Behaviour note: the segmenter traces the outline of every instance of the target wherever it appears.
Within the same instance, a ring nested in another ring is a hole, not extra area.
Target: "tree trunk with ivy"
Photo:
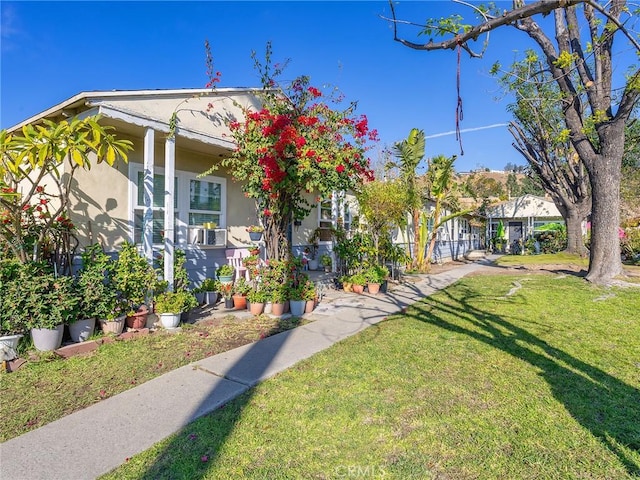
[[[263,218],[263,222],[264,230],[263,234],[265,245],[266,256],[268,259],[281,260],[287,260],[291,255],[291,251],[288,236],[288,230],[290,222],[290,216],[268,216]]]

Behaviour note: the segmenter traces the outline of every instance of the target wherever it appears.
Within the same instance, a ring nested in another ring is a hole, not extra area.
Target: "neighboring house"
[[[56,121],[78,116],[101,115],[101,124],[114,126],[117,137],[132,140],[134,148],[129,154],[129,164],[119,163],[114,167],[94,163],[89,171],[79,170],[75,174],[68,214],[77,228],[81,248],[96,242],[101,243],[107,252],[115,252],[124,240],[137,243],[148,258],[164,253],[166,267],[170,266],[175,247],[186,251],[190,278],[198,285],[203,278],[213,276],[217,266],[227,262],[226,250],[246,248],[251,242],[246,227],[258,223],[254,201],[245,197],[239,184],[233,182],[229,170],[219,165],[222,159],[229,156],[235,147],[227,121],[244,121],[242,108],[260,108],[258,90],[221,88],[215,90],[195,89],[83,92],[9,129],[14,132],[26,124],[37,123],[45,118]],[[345,218],[344,203],[335,195],[290,231],[293,250],[302,250],[314,228],[335,225],[338,216]],[[213,164],[220,167],[210,175],[201,177]],[[167,267],[164,277],[171,281],[173,273]],[[176,127],[172,136],[170,127],[174,119]]]
[[[502,219],[507,237],[508,246],[520,239],[525,240],[534,236],[538,228],[549,223],[564,223],[563,218],[555,205],[551,200],[527,194],[521,197],[502,202],[487,209],[487,239],[494,238],[499,223]]]
[[[483,248],[482,228],[481,227],[482,222],[472,215],[463,215],[446,222],[438,228],[434,250],[432,256],[432,262],[441,263],[449,261],[463,259],[466,252]],[[409,238],[407,241],[407,229],[396,231],[393,236],[393,243],[407,248],[407,242],[413,250],[413,222],[409,215],[408,220],[409,225],[408,232]],[[430,200],[425,207],[425,211],[433,211],[435,207]],[[432,232],[432,221],[429,221],[429,232]],[[451,213],[446,210],[442,214],[443,217]]]

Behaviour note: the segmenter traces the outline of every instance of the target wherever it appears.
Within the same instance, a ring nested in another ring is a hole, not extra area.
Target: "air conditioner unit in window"
[[[193,245],[198,245],[212,247],[220,247],[222,248],[227,246],[227,233],[226,229],[206,229],[202,227],[189,227],[189,243]]]

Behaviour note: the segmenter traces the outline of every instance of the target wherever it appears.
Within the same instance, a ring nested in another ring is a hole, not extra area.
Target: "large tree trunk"
[[[581,256],[586,256],[587,250],[583,239],[582,230],[582,222],[585,220],[589,210],[577,205],[572,205],[567,210],[565,217],[567,236],[567,246],[566,250],[568,253],[577,254]]]
[[[290,254],[290,247],[287,232],[290,222],[290,218],[286,216],[283,218],[276,218],[273,216],[267,216],[263,218],[264,229],[265,228],[263,235],[265,243],[266,259],[281,260],[285,260],[289,258]]]
[[[592,191],[591,241],[589,270],[586,279],[596,284],[605,284],[615,277],[624,274],[622,266],[618,229],[620,222],[620,186],[621,168],[624,140],[624,136],[622,132],[622,141],[616,138],[614,133],[610,132],[605,141],[602,154],[585,162],[589,171]]]

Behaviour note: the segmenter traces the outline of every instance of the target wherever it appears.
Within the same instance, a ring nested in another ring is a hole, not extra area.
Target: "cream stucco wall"
[[[107,251],[113,250],[124,240],[129,238],[129,205],[128,166],[119,161],[113,168],[104,162],[97,165],[93,156],[91,170],[76,170],[72,184],[69,209],[69,215],[77,230],[77,234],[81,248],[99,241]]]
[[[77,170],[73,183],[69,216],[77,227],[81,247],[98,241],[108,250],[115,250],[122,241],[131,239],[131,206],[129,172],[131,167],[136,165],[141,169],[143,161],[143,148],[142,139],[119,134],[119,138],[128,139],[133,142],[133,150],[128,155],[129,165],[119,161],[113,168],[105,163],[97,164],[94,159],[92,168],[88,171]],[[227,246],[245,246],[252,243],[246,230],[247,225],[257,223],[254,202],[244,196],[240,186],[231,179],[226,168],[221,167],[211,175],[226,178],[226,209],[223,213],[228,234]],[[176,142],[176,170],[198,174],[204,172],[215,162],[221,161],[218,155],[213,156],[180,147],[181,143],[179,137]],[[154,166],[159,169],[164,169],[164,140],[154,142]]]

